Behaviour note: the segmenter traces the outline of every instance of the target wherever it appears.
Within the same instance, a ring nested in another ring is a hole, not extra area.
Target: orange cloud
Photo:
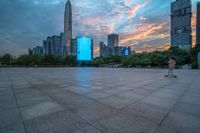
[[[94,56],[94,57],[98,57],[99,55],[100,48],[98,47],[94,47],[94,52],[93,50]]]
[[[155,39],[168,37],[169,36],[169,32],[167,32],[168,27],[169,27],[167,23],[153,23],[149,24],[146,24],[138,26],[136,29],[131,32],[127,33],[124,34],[120,39],[120,43],[128,43],[130,41],[140,42],[143,41],[149,41]]]
[[[145,6],[147,4],[148,0],[145,0],[143,4],[139,4],[135,6],[132,7],[129,11],[128,19],[129,17],[129,19],[135,17],[136,16],[136,12],[141,8]]]
[[[159,46],[155,46],[143,45],[144,46],[134,48],[135,52],[138,53],[147,52],[162,51],[168,50],[170,47],[170,43],[165,43],[167,44],[163,44]]]

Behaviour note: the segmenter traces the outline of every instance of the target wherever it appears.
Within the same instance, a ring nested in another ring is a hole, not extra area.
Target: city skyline
[[[90,36],[94,39],[95,51],[95,56],[99,50],[99,42],[102,41],[106,42],[107,35],[111,33],[117,33],[120,37],[120,45],[131,46],[138,51],[147,49],[152,50],[159,48],[165,48],[169,46],[170,39],[169,41],[170,4],[173,0],[165,2],[158,0],[139,0],[134,1],[132,0],[120,0],[118,1],[114,0],[102,2],[87,0],[79,1],[75,0],[71,0],[73,11],[73,37],[80,34]],[[64,27],[63,23],[64,19],[63,16],[65,4],[68,0],[58,0],[51,2],[44,0],[33,0],[28,3],[24,0],[18,0],[18,2],[10,2],[10,0],[1,0],[0,5],[2,14],[0,16],[3,20],[0,26],[0,53],[7,52],[16,55],[24,54],[27,53],[27,48],[42,44],[41,38],[45,38],[45,36],[57,34],[62,31]],[[192,20],[193,32],[193,36],[195,36],[195,23],[196,21],[194,16]],[[196,4],[197,0],[193,0],[193,15],[195,15]],[[39,20],[35,19],[36,20],[29,21],[35,17],[41,18]],[[18,6],[19,11],[14,12]]]

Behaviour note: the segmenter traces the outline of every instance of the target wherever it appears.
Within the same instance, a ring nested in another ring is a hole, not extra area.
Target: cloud
[[[98,50],[99,41],[107,42],[107,35],[114,32],[120,35],[120,44],[133,46],[134,49],[141,47],[145,50],[144,45],[156,49],[160,47],[163,48],[169,43],[170,2],[175,0],[165,0],[167,1],[159,0],[71,0],[73,12],[73,37],[80,34],[90,36],[94,39],[95,47],[95,54]],[[63,31],[64,11],[66,0],[0,0],[0,16],[1,20],[0,25],[0,53],[10,52],[15,55],[27,53],[27,49],[35,46],[36,45],[41,45],[42,42],[47,36],[56,35]],[[193,31],[193,36],[195,36],[195,18],[193,17]],[[198,0],[193,0],[193,7],[197,7],[195,5]]]
[[[144,7],[148,2],[149,1],[145,0],[144,3],[133,6],[129,11],[129,12],[128,18],[131,19],[129,18],[134,18],[136,15],[136,13],[139,9]]]
[[[120,43],[126,43],[130,41],[145,41],[143,40],[148,41],[153,40],[159,38],[164,38],[168,36],[169,36],[169,32],[168,31],[169,25],[166,23],[152,23],[148,24],[140,25],[137,27],[132,31],[124,34],[124,36],[123,34],[120,40]]]

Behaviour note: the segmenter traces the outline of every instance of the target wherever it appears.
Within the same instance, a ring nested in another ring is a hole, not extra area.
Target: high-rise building
[[[52,48],[53,50],[52,46],[53,48],[52,37],[48,36],[50,37],[47,37],[47,55],[53,55],[53,51]]]
[[[100,42],[100,56],[105,57],[107,56],[107,46],[103,43],[105,42]]]
[[[120,55],[121,57],[123,48],[122,46],[115,46],[114,49],[114,55]]]
[[[190,49],[192,45],[192,32],[191,23],[192,11],[191,6],[192,8],[191,1],[192,0],[177,0],[171,3],[171,43],[172,47],[179,47],[185,49]]]
[[[61,48],[62,54],[62,56],[66,56],[67,55],[66,51],[67,53],[67,46],[66,48],[67,44],[67,36],[65,32],[63,33],[61,33],[60,36],[60,42],[62,49]]]
[[[80,61],[91,61],[93,58],[93,40],[91,38],[83,36],[78,36],[77,41],[77,60]]]
[[[47,41],[46,40],[42,40],[44,41],[42,42],[44,55],[48,55],[48,48]]]
[[[33,55],[33,49],[29,48],[28,51],[28,55]]]
[[[108,35],[108,55],[111,56],[109,55],[114,55],[115,53],[115,47],[118,46],[119,42],[119,36],[116,34],[112,34]]]
[[[33,55],[36,55],[37,54],[36,49],[36,47],[34,47],[33,50]]]
[[[72,9],[71,5],[70,0],[68,0],[65,7],[64,23],[64,32],[66,33],[67,37],[67,53],[69,56],[70,52],[70,48],[72,37]]]
[[[196,44],[199,48],[200,46],[200,2],[198,2],[197,5],[197,17],[196,21],[197,19],[196,26]]]
[[[71,49],[70,52],[71,50],[71,55],[76,55],[77,47],[77,38],[73,39],[71,41]]]
[[[123,47],[122,51],[122,55],[127,56],[131,55],[132,54],[131,49],[131,47]]]
[[[38,55],[43,56],[43,47],[41,46],[37,46],[33,48],[33,53],[34,55]]]
[[[60,37],[58,36],[54,36],[52,37],[52,41],[53,55],[56,56],[61,56],[62,54],[62,49],[60,41]]]

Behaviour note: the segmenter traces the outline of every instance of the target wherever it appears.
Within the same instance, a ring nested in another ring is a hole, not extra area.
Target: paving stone
[[[177,100],[172,99],[162,98],[150,96],[148,97],[147,97],[141,100],[141,102],[145,102],[143,103],[149,104],[163,108],[168,109],[170,109],[176,104]]]
[[[168,132],[173,133],[199,133],[200,131],[200,122],[198,118],[191,115],[190,115],[183,113],[173,112],[169,114],[169,115],[159,128],[155,131],[159,133],[164,133]]]
[[[156,106],[153,105],[140,102],[136,102],[138,103],[133,104],[122,110],[125,113],[130,114],[128,115],[134,119],[135,116],[140,116],[145,117],[157,123],[158,123],[162,120],[163,120],[165,116],[166,116],[169,111],[168,109],[167,111],[167,109]]]
[[[140,133],[144,132],[153,133],[156,127],[156,124],[142,117],[136,117],[133,119],[126,115],[121,113],[122,114],[120,114],[113,116],[107,118],[96,122],[92,124],[95,126],[95,127],[101,130],[105,133]]]
[[[200,104],[200,103],[199,100],[200,102],[200,97],[196,96],[187,96],[185,95],[179,100],[184,103],[195,104]]]
[[[183,103],[179,102],[175,107],[173,111],[176,112],[187,113],[194,116],[194,117],[198,117],[200,120],[200,104],[193,104]]]
[[[47,101],[49,102],[44,102],[29,106],[28,106],[21,108],[22,115],[24,120],[28,120],[32,119],[36,117],[38,117],[49,114],[57,112],[64,110],[64,108],[60,105],[54,102],[53,102]]]
[[[199,111],[200,92],[199,87],[200,71],[190,70],[176,70],[176,74],[179,78],[173,79],[164,77],[167,71],[164,69],[135,69],[129,68],[127,69],[99,68],[31,68],[27,69],[21,68],[0,68],[0,133],[18,133],[25,133],[22,121],[24,121],[27,133],[115,133],[147,133],[151,132],[158,133],[199,133],[200,118]],[[16,103],[18,103],[23,118],[20,117]],[[12,87],[17,98],[17,102],[12,92]]]
[[[110,96],[113,94],[109,94],[105,92],[99,91],[94,91],[96,92],[92,92],[85,95],[87,96],[94,99],[99,99]]]
[[[59,113],[55,113],[41,117],[36,118],[31,120],[25,121],[25,125],[27,130],[27,133],[72,133],[81,129],[85,127],[89,126],[87,122],[81,119],[73,114],[69,112],[57,112]]]
[[[132,103],[133,103],[137,100],[131,100],[123,98],[122,98],[115,96],[110,96],[112,97],[108,97],[101,99],[98,100],[98,101],[104,104],[108,105],[117,109],[120,109],[129,105]]]
[[[117,113],[118,112],[114,109],[110,107],[100,103],[94,101],[92,102],[91,102],[87,104],[82,104],[80,105],[75,108],[71,109],[71,111],[75,114],[88,121],[89,122],[93,123],[95,121],[108,117]]]
[[[3,133],[26,133],[24,128],[23,125],[24,124],[16,124],[18,125],[14,125],[4,128],[0,128],[0,132]]]
[[[84,128],[73,133],[104,133],[102,132],[101,132],[94,127],[90,126],[85,128]]]
[[[10,109],[12,110],[1,111],[0,114],[0,129],[4,130],[8,129],[13,126],[17,125],[21,125],[22,123],[19,113],[20,112],[16,109]]]
[[[8,99],[6,100],[0,101],[0,111],[4,111],[7,110],[17,108],[17,106],[16,102],[14,98],[10,99]]]
[[[12,90],[8,91],[4,91],[0,92],[0,102],[12,99],[15,99],[14,95]]]

